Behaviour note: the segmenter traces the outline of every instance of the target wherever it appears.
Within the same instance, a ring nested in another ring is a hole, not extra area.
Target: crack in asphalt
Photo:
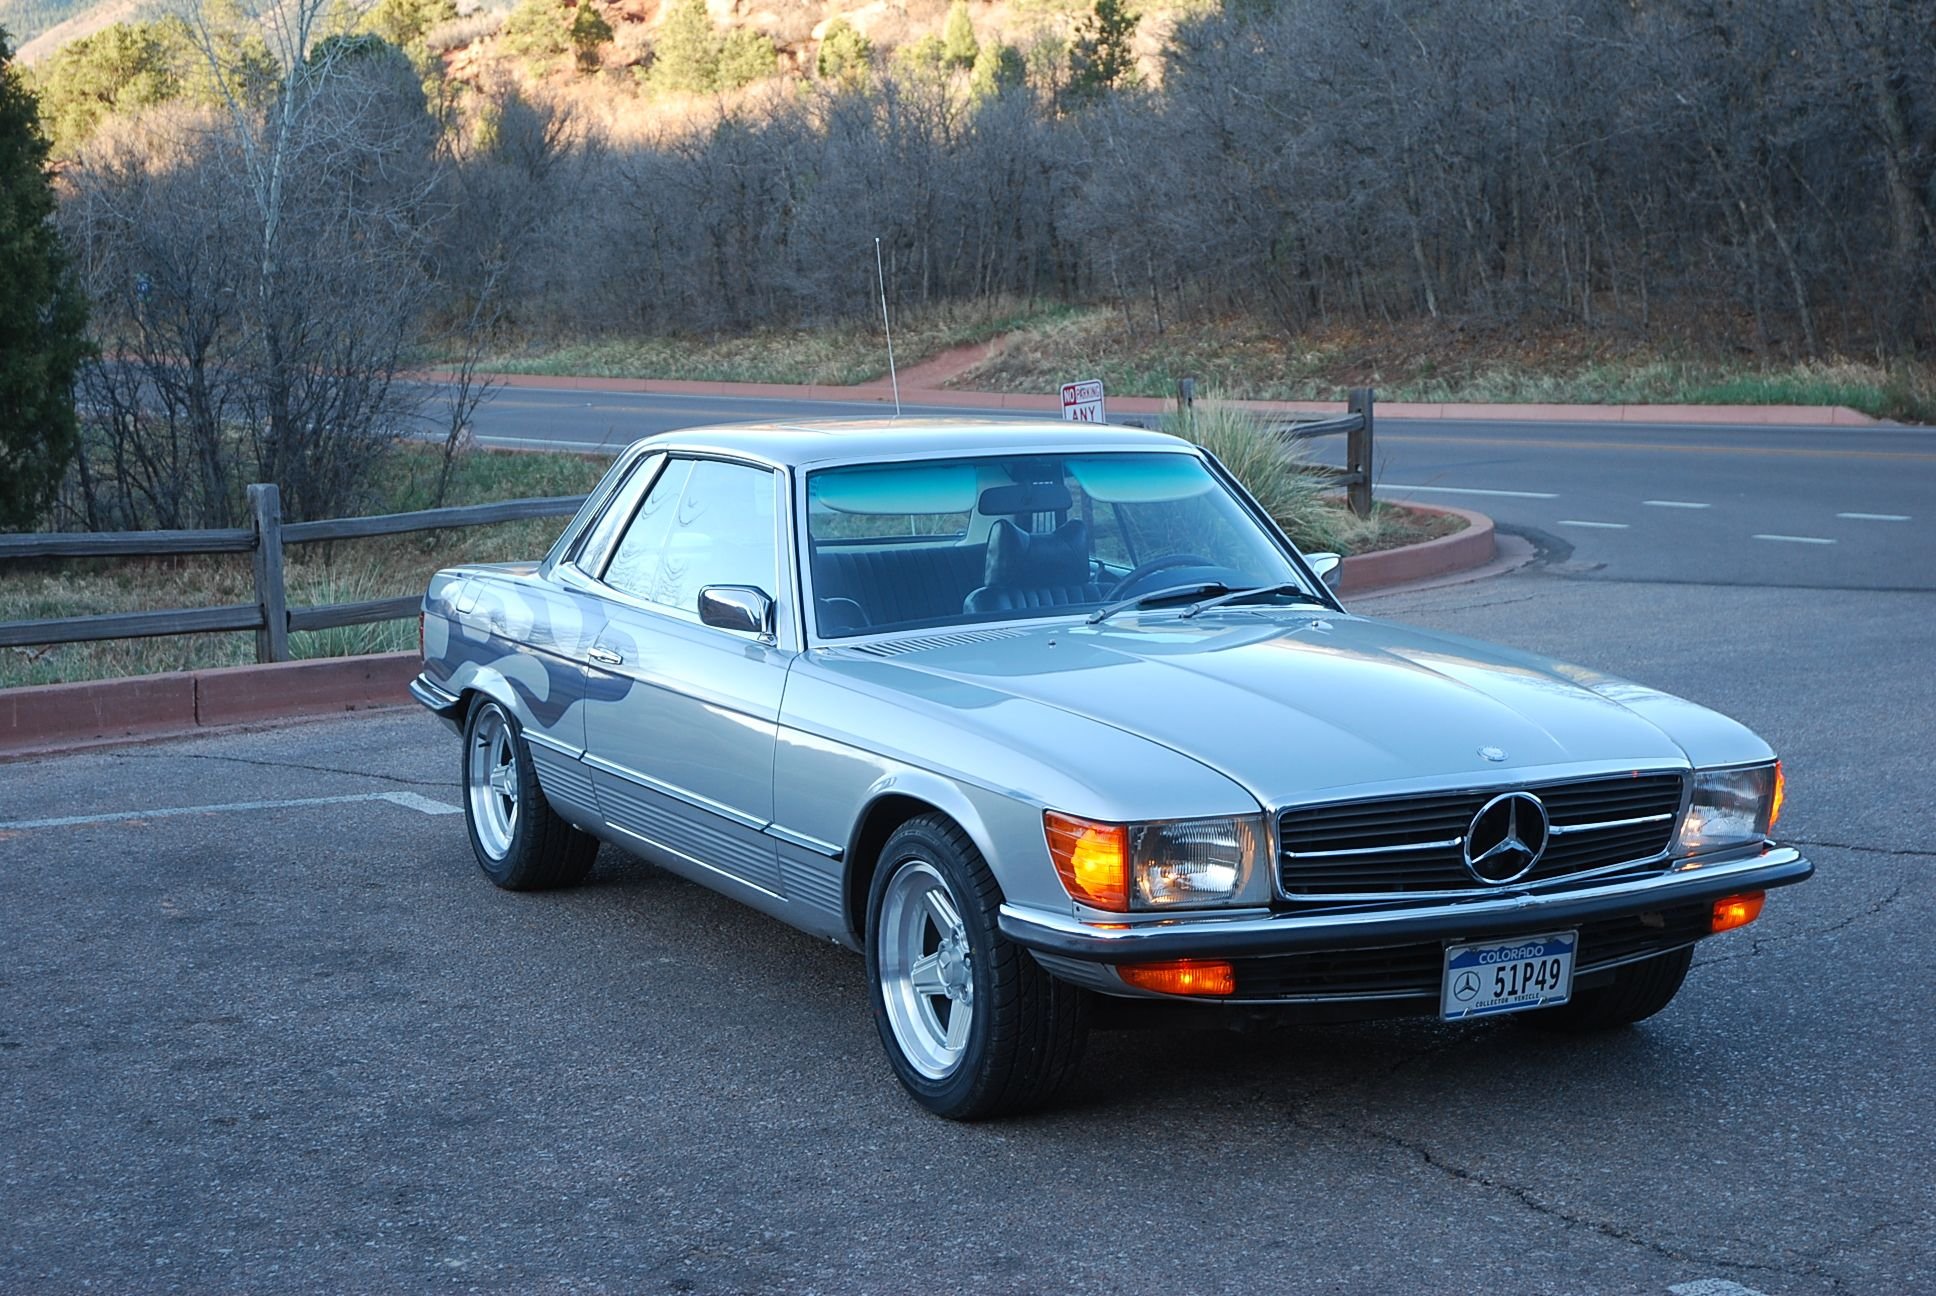
[[[1892,856],[1936,859],[1936,851],[1868,845],[1799,838],[1787,838],[1790,844]]]
[[[458,787],[456,780],[431,780],[392,775],[370,770],[358,770],[283,760],[204,753],[169,753],[165,755],[149,753],[118,752],[108,754],[116,761],[169,761],[186,759],[237,763],[267,768],[283,768],[367,778],[410,786],[446,789]]]
[[[1825,1280],[1835,1292],[1846,1290],[1845,1280],[1827,1271],[1816,1257],[1796,1251],[1806,1268],[1801,1275],[1788,1266],[1735,1259],[1683,1250],[1652,1239],[1631,1228],[1550,1203],[1529,1188],[1457,1164],[1439,1155],[1426,1145],[1383,1130],[1339,1122],[1329,1129],[1292,1107],[1285,1115],[1293,1126],[1310,1134],[1344,1134],[1412,1154],[1429,1168],[1454,1181],[1501,1193],[1535,1214],[1575,1228],[1582,1228],[1610,1240],[1624,1243],[1677,1263],[1711,1266],[1718,1269]]]
[[[1702,967],[1759,956],[1765,945],[1829,935],[1845,930],[1861,920],[1879,915],[1903,896],[1908,888],[1908,883],[1900,883],[1890,892],[1864,909],[1826,926],[1793,933],[1754,937],[1746,951],[1697,961],[1693,966]]]

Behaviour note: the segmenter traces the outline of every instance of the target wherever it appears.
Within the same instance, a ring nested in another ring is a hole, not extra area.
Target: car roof
[[[809,467],[926,458],[1013,454],[1080,453],[1108,450],[1178,450],[1191,448],[1179,437],[1139,428],[1039,419],[921,417],[917,418],[823,419],[703,426],[655,434],[634,445],[636,449],[710,451],[749,457],[781,467]]]

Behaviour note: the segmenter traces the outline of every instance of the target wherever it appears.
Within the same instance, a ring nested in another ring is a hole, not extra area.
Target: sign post
[[[1104,390],[1101,380],[1092,379],[1062,384],[1061,389],[1062,416],[1065,421],[1104,422]]]

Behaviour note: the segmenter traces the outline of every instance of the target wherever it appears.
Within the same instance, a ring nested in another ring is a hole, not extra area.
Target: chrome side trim
[[[1568,826],[1550,826],[1548,836],[1561,836],[1584,832],[1598,831],[1645,824],[1670,821],[1677,817],[1672,813],[1663,813],[1654,815]]]
[[[767,824],[764,830],[767,834],[779,840],[838,861],[844,854],[844,848],[787,828],[777,823]]]
[[[573,760],[579,760],[584,754],[584,749],[572,746],[528,728],[522,732],[527,744],[538,746]]]
[[[643,843],[653,849],[675,857],[691,865],[716,875],[734,884],[759,893],[776,901],[785,901],[783,896],[740,875],[720,868],[685,852],[607,819],[605,823],[607,828]]]
[[[763,832],[769,827],[769,821],[646,775],[586,751],[582,757],[585,764],[596,770],[710,813],[757,832]]]

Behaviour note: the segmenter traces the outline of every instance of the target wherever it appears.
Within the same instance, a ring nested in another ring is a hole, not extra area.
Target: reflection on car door
[[[777,898],[783,894],[774,842],[763,831],[771,820],[773,760],[781,698],[792,653],[756,636],[703,625],[697,614],[698,591],[710,585],[755,586],[772,597],[781,590],[776,474],[765,468],[714,460],[673,458],[648,491],[599,577],[608,591],[609,619],[591,653],[590,670],[630,682],[619,701],[596,703],[587,709],[586,749],[602,815],[611,826],[683,861]]]

